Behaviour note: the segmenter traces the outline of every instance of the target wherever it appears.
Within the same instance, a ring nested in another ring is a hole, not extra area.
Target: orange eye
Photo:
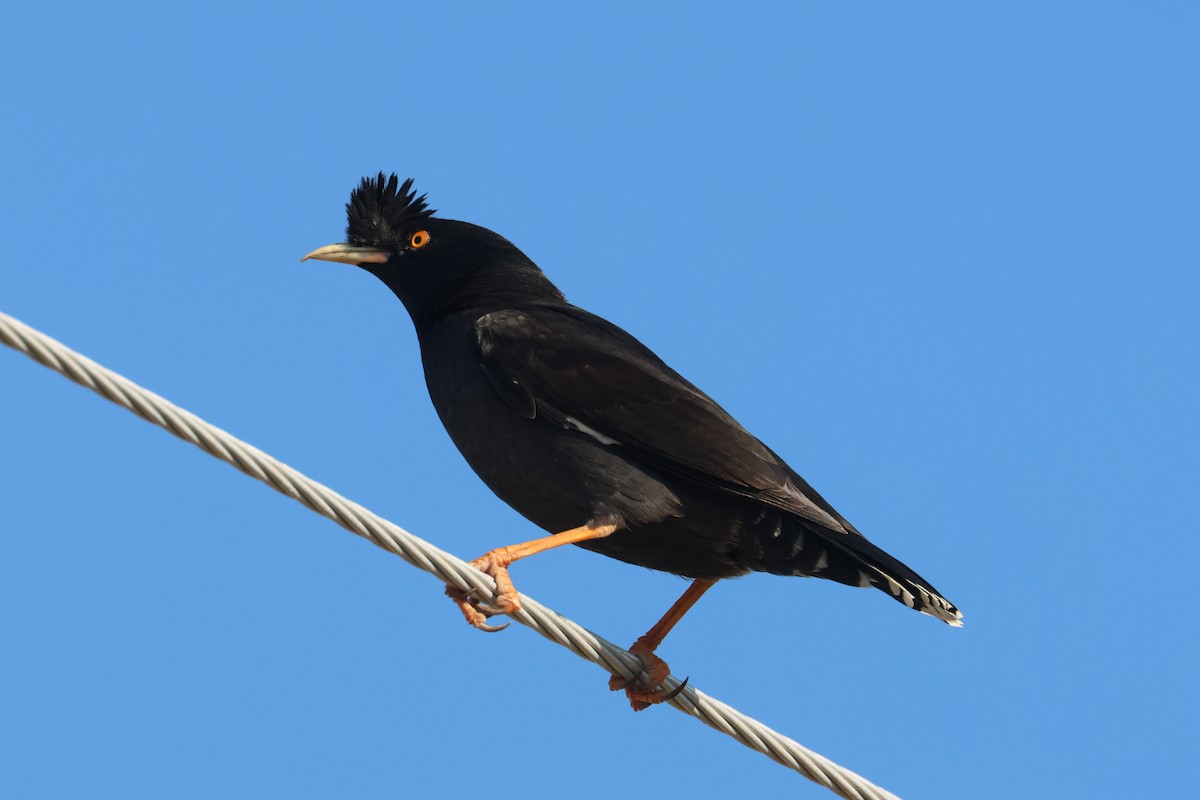
[[[410,246],[414,249],[420,249],[429,243],[430,239],[430,234],[423,229],[412,234],[410,241]]]

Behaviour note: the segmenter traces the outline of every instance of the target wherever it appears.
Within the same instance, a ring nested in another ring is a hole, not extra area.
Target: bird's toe
[[[510,594],[506,593],[499,593],[492,604],[477,600],[474,601],[474,605],[477,609],[490,616],[511,614],[521,609],[519,597],[515,592]]]

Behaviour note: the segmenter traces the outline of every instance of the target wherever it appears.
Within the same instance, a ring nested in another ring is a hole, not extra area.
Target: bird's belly
[[[498,497],[532,522],[547,531],[558,532],[583,525],[592,519],[592,496],[578,474],[564,459],[563,450],[553,437],[528,434],[523,425],[507,419],[486,421],[479,414],[468,420],[453,420],[447,423],[447,430],[469,465]]]
[[[621,455],[577,432],[562,429],[542,419],[528,420],[505,409],[495,414],[477,409],[450,409],[443,418],[450,436],[470,466],[494,493],[533,523],[550,532],[559,532],[591,522],[613,521],[629,525],[646,525],[679,515],[677,497],[660,477],[625,460]]]
[[[657,523],[620,530],[605,538],[578,544],[583,548],[624,562],[691,578],[716,579],[735,577],[750,571],[734,557],[740,537],[740,524],[736,521],[723,518],[704,518],[690,515],[680,518],[673,518]]]
[[[515,412],[495,393],[474,357],[474,342],[461,335],[427,348],[439,354],[437,362],[424,364],[430,397],[450,437],[473,470],[494,493],[537,526],[554,533],[584,524],[590,520],[594,487],[590,488],[571,456],[569,442],[542,419],[528,419]]]
[[[455,421],[451,436],[471,466],[495,494],[538,527],[555,534],[584,524],[618,517],[627,526],[605,538],[581,544],[586,549],[635,565],[695,578],[726,578],[748,571],[733,558],[741,533],[740,501],[731,502],[728,509],[702,509],[691,503],[685,508],[678,502],[679,486],[671,487],[667,478],[651,474],[566,431],[528,430],[536,421],[495,419],[485,426],[485,415],[475,415],[469,422]]]

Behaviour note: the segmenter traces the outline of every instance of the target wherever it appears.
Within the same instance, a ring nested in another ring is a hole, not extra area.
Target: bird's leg
[[[546,537],[495,549],[472,561],[471,565],[493,577],[496,583],[496,593],[493,605],[484,604],[457,587],[447,586],[446,593],[459,607],[469,624],[484,631],[495,631],[504,627],[489,626],[486,621],[488,617],[500,614],[509,614],[520,609],[519,596],[509,575],[508,567],[516,561],[556,547],[605,537],[617,530],[618,526],[614,524],[585,525]]]
[[[696,579],[658,622],[630,647],[630,652],[639,657],[649,678],[645,683],[636,682],[614,675],[609,682],[609,688],[614,691],[624,689],[634,710],[639,712],[652,705],[670,700],[682,689],[683,685],[672,691],[656,688],[671,674],[667,663],[653,653],[673,628],[708,589],[715,584],[716,580]]]

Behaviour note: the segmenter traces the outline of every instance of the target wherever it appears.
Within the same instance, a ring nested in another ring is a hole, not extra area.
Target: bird
[[[498,497],[548,535],[492,550],[471,563],[496,579],[496,595],[490,604],[449,585],[446,591],[472,626],[485,631],[500,630],[489,619],[521,608],[508,568],[516,561],[569,543],[635,565],[692,579],[681,598],[629,650],[642,660],[646,679],[611,678],[608,688],[625,692],[634,711],[670,700],[682,687],[669,691],[661,685],[671,670],[655,651],[678,622],[716,582],[752,573],[823,578],[851,586],[874,587],[907,606],[958,628],[963,614],[918,573],[868,540],[782,459],[715,402],[622,328],[571,303],[530,258],[502,235],[474,224],[440,217],[408,179],[382,173],[362,178],[346,205],[346,241],[317,248],[302,258],[356,265],[380,279],[405,306],[414,324],[429,396],[446,431],[471,468]]]

